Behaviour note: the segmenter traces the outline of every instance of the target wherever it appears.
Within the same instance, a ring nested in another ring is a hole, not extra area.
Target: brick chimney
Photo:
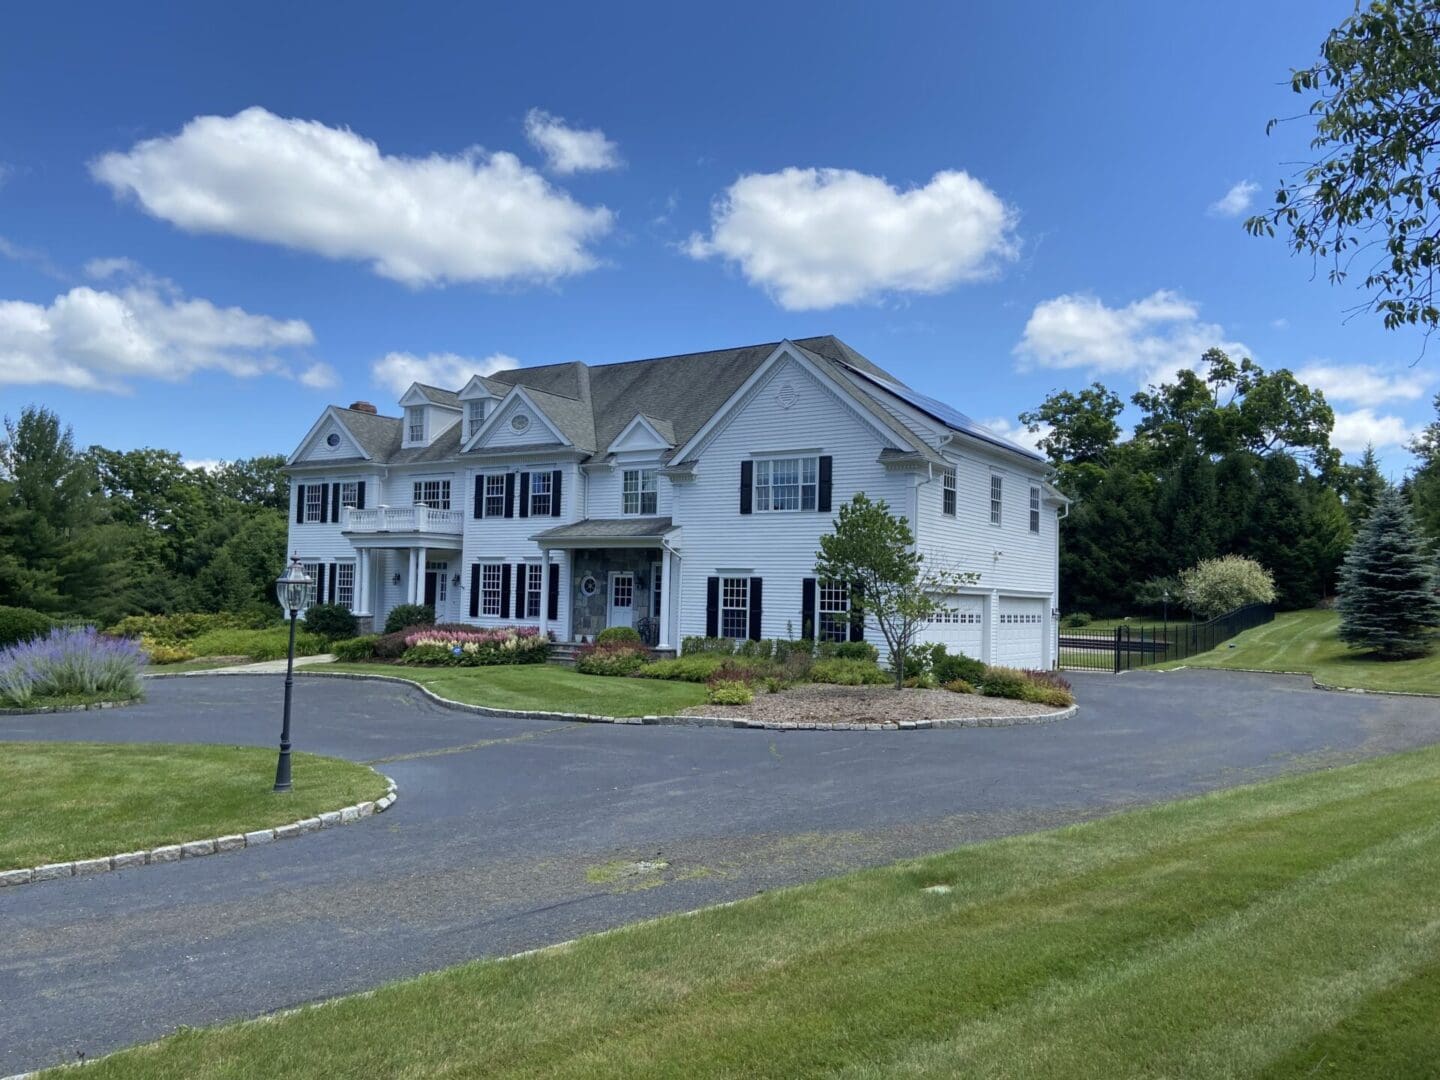
[[[373,415],[377,415],[377,411],[376,406],[369,402],[364,400],[353,402],[348,408],[352,411],[357,411]]]

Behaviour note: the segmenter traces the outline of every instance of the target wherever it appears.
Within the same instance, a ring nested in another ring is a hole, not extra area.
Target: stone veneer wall
[[[606,627],[609,608],[609,575],[611,571],[631,571],[635,577],[634,604],[632,610],[635,620],[652,613],[652,564],[661,561],[660,549],[626,549],[588,549],[574,551],[571,580],[573,623],[572,631],[576,641],[582,637],[591,640]],[[581,585],[587,576],[593,576],[597,585],[594,595],[584,596]]]

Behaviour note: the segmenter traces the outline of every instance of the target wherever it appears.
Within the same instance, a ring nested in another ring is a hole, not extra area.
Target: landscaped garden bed
[[[815,724],[821,726],[898,723],[904,721],[955,719],[972,719],[995,722],[1013,718],[1062,713],[1065,709],[1013,699],[958,694],[943,690],[908,688],[898,690],[891,686],[847,686],[808,684],[776,692],[754,694],[749,703],[721,709],[709,703],[684,710],[683,716],[738,716],[766,722]]]
[[[40,710],[122,703],[138,700],[142,695],[139,673],[146,655],[131,641],[98,635],[92,627],[73,629],[54,628],[47,633],[0,649],[0,709]]]

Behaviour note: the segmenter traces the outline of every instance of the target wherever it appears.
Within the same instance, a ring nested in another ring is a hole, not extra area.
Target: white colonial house
[[[1055,661],[1059,516],[1066,506],[1043,458],[910,388],[832,336],[613,364],[564,363],[477,375],[457,391],[414,384],[399,401],[401,417],[380,416],[368,402],[326,409],[287,462],[292,485],[289,544],[316,580],[316,601],[343,604],[376,627],[401,603],[432,603],[440,622],[537,625],[563,643],[590,640],[606,626],[636,626],[660,649],[675,649],[687,636],[866,638],[864,617],[852,619],[846,588],[814,579],[815,552],[841,504],[860,491],[908,517],[927,559],[977,578],[949,596],[925,636],[988,662],[1051,668]],[[883,647],[872,624],[867,638]]]

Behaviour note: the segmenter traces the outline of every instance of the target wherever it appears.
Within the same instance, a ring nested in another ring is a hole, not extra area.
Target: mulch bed
[[[868,686],[862,687],[810,684],[774,693],[757,690],[752,704],[740,706],[700,705],[685,709],[683,715],[742,717],[762,721],[831,724],[896,722],[901,721],[1022,716],[1058,712],[1062,710],[1028,702],[945,691]]]

